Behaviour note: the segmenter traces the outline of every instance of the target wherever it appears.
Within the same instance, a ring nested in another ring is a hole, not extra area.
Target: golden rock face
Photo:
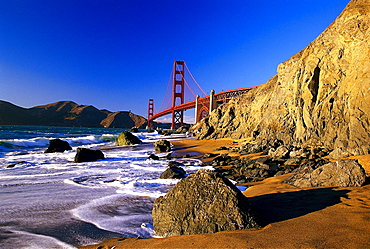
[[[256,141],[263,139],[280,139],[286,143],[304,146],[316,146],[345,150],[354,155],[369,153],[370,149],[370,24],[370,0],[352,0],[338,18],[318,37],[304,49],[283,63],[278,66],[278,74],[273,77],[266,83],[258,87],[220,107],[195,127],[197,136],[202,139],[208,139],[226,137],[238,138],[249,137],[257,133]]]

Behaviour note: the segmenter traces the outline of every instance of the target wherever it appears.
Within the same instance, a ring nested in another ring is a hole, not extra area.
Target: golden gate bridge
[[[172,114],[171,130],[184,125],[184,111],[190,109],[195,109],[195,122],[199,122],[203,118],[207,116],[220,105],[229,101],[233,98],[245,93],[255,87],[249,87],[223,91],[216,94],[213,89],[208,96],[194,78],[184,61],[177,61],[175,60],[165,96],[163,99],[161,107],[159,112],[154,113],[154,99],[149,99],[148,104],[148,127],[153,129],[153,121],[158,118],[167,115]],[[185,91],[186,88],[189,91]]]

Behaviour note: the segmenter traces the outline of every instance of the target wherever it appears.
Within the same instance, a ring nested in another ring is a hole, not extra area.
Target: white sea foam
[[[168,166],[167,153],[159,154],[162,160],[152,160],[147,157],[155,151],[152,143],[158,139],[167,138],[157,133],[135,133],[145,144],[107,149],[102,149],[106,159],[93,162],[74,163],[76,148],[81,146],[86,147],[107,146],[112,145],[118,134],[111,134],[105,131],[98,134],[92,133],[88,135],[88,130],[82,134],[58,134],[51,132],[35,132],[35,137],[29,137],[30,133],[25,137],[6,139],[0,137],[0,190],[12,206],[8,206],[4,203],[0,203],[0,210],[4,210],[1,221],[12,222],[12,213],[14,209],[21,208],[26,195],[29,208],[25,208],[22,212],[35,220],[36,224],[43,216],[52,215],[47,208],[42,213],[42,208],[48,206],[52,202],[56,202],[56,207],[66,207],[63,213],[69,210],[70,205],[75,205],[72,212],[75,218],[91,223],[104,230],[121,233],[133,237],[153,237],[153,230],[151,226],[151,209],[154,198],[162,196],[174,186],[179,180],[170,180],[158,179],[160,175]],[[60,153],[43,153],[49,143],[49,139],[60,138],[69,142],[72,146],[73,150]],[[201,168],[201,161],[192,159],[175,159],[185,165],[184,168],[189,174]],[[53,200],[54,193],[61,190],[61,200]],[[46,243],[50,242],[49,238],[36,237]],[[32,195],[28,196],[29,189],[37,189]],[[170,139],[180,139],[181,135],[173,135]],[[70,191],[64,193],[60,187],[64,188]],[[39,248],[53,248],[46,245]],[[12,230],[22,230],[21,226]],[[74,195],[75,191],[79,193],[78,197]],[[39,207],[36,212],[32,207]],[[0,240],[0,249],[3,245]],[[19,195],[19,201],[15,198]],[[22,244],[21,240],[17,245]],[[54,240],[55,245],[59,244]]]
[[[154,232],[151,223],[151,217],[150,212],[145,213],[136,210],[142,210],[146,208],[149,212],[151,210],[151,205],[147,206],[154,200],[136,199],[128,205],[122,204],[126,201],[130,201],[129,196],[120,194],[109,196],[94,200],[71,211],[74,216],[83,221],[94,224],[98,228],[124,234],[129,237],[138,237],[138,236],[146,238],[153,237]],[[131,215],[125,215],[128,211]]]
[[[37,138],[23,139],[16,139],[4,140],[0,140],[0,142],[2,142],[17,146],[24,147],[44,147],[48,145],[51,138],[45,137],[35,137]]]
[[[55,249],[75,249],[76,247],[70,245],[63,242],[52,237],[47,236],[38,234],[30,233],[23,231],[18,231],[9,229],[11,232],[11,236],[2,243],[0,245],[1,248],[14,248],[15,244],[17,248],[32,249],[52,248]]]

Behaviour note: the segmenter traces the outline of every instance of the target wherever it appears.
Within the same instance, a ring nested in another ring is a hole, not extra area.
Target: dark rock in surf
[[[168,161],[168,166],[171,167],[182,167],[186,166],[182,163],[177,161],[170,161],[169,163]]]
[[[156,153],[160,153],[167,152],[171,151],[171,145],[169,141],[167,140],[159,140],[154,143],[155,151]]]
[[[5,168],[14,168],[16,165],[21,164],[28,163],[25,161],[19,161],[21,162],[17,162],[12,164],[7,165]]]
[[[182,167],[176,166],[171,166],[165,170],[161,175],[159,178],[162,179],[178,179],[185,178],[186,176],[186,172]]]
[[[46,149],[44,153],[64,152],[64,151],[68,150],[72,150],[72,149],[68,142],[60,139],[53,139],[49,141],[49,145],[47,149]]]
[[[153,154],[149,154],[151,155],[147,158],[150,159],[155,160],[159,160],[159,157]]]
[[[101,150],[93,150],[85,148],[77,148],[77,152],[75,156],[74,162],[76,163],[85,162],[96,161],[100,159],[105,159],[105,157]]]

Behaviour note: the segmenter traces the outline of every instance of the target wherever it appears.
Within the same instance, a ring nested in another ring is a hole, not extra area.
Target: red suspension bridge
[[[220,105],[229,101],[233,98],[245,93],[255,87],[249,87],[223,91],[216,94],[213,89],[207,97],[207,95],[196,81],[190,72],[184,61],[174,61],[173,67],[170,78],[165,97],[164,98],[159,112],[154,113],[154,100],[149,98],[148,107],[148,127],[153,129],[153,121],[158,118],[167,115],[172,114],[172,121],[171,128],[174,129],[184,125],[184,111],[190,109],[195,109],[195,121],[198,122],[203,118],[207,116]]]

